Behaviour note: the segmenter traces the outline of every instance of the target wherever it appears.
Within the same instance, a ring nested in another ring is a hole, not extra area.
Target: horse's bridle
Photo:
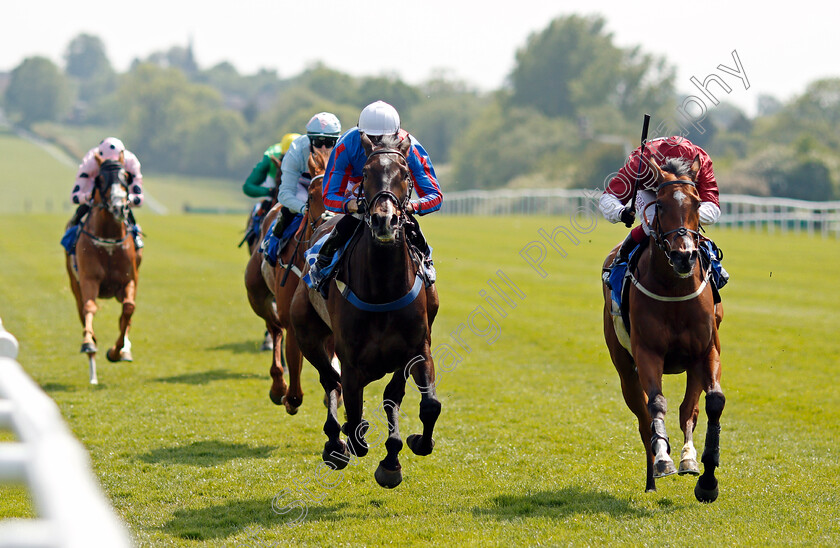
[[[376,193],[372,198],[368,200],[364,193],[363,182],[359,186],[358,202],[364,204],[364,212],[363,212],[365,223],[372,228],[371,223],[371,212],[376,203],[381,199],[392,201],[400,213],[398,221],[397,230],[402,229],[406,221],[406,210],[410,200],[413,191],[414,183],[410,169],[408,169],[408,186],[405,198],[401,201],[394,193],[389,190],[382,190]],[[378,154],[397,154],[406,164],[407,169],[407,159],[403,153],[397,149],[387,148],[382,148],[371,152],[367,160]]]
[[[666,232],[662,232],[661,225],[659,218],[660,207],[659,192],[665,187],[674,184],[684,184],[692,186],[696,189],[696,183],[690,180],[680,179],[664,182],[657,187],[657,200],[646,205],[642,215],[647,219],[646,212],[647,208],[653,205],[657,206],[655,210],[654,222],[650,224],[652,232],[654,236],[654,241],[658,248],[664,252],[670,262],[670,258],[671,244],[667,237],[674,233],[678,236],[685,236],[689,234],[693,236],[695,245],[698,249],[701,236],[699,230],[692,230],[682,226]]]
[[[118,162],[108,161],[103,163],[100,167],[100,173],[94,183],[94,192],[99,192],[103,200],[96,206],[110,210],[110,205],[105,203],[105,197],[106,191],[103,187],[105,183],[104,173],[117,172],[116,177],[120,185],[126,192],[126,197],[128,194],[128,189],[129,185],[126,177],[120,177],[118,173],[128,173],[124,166]],[[123,207],[124,213],[127,214],[128,206],[127,200]],[[108,186],[113,186],[115,183],[109,181]],[[99,182],[101,179],[102,183]]]

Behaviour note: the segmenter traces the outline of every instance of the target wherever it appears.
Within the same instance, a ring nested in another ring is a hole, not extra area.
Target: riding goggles
[[[314,148],[320,148],[325,146],[328,148],[333,148],[335,145],[338,139],[337,137],[321,136],[317,136],[313,137],[310,137],[310,141]]]

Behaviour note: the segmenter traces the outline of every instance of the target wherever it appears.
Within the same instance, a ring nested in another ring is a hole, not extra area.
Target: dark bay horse
[[[337,279],[331,280],[327,300],[303,283],[298,286],[292,304],[292,321],[302,353],[318,370],[328,403],[324,432],[328,438],[322,456],[325,463],[333,469],[344,469],[352,456],[361,457],[369,452],[365,436],[370,424],[363,419],[363,390],[366,385],[392,373],[383,395],[383,409],[387,423],[386,456],[379,464],[374,476],[381,486],[391,488],[403,481],[398,455],[403,445],[398,428],[399,408],[404,397],[407,378],[410,374],[421,393],[420,413],[424,433],[409,435],[405,442],[416,455],[429,455],[433,449],[433,428],[442,408],[435,392],[435,370],[430,350],[431,327],[438,308],[438,298],[434,284],[424,290],[418,270],[419,259],[413,257],[407,242],[404,226],[412,186],[406,158],[411,147],[408,138],[400,142],[384,140],[377,148],[363,135],[363,145],[368,158],[364,168],[360,199],[364,207],[364,222],[340,261]],[[332,366],[324,344],[333,334],[335,349],[341,364],[340,375]],[[342,427],[337,414],[338,402],[343,395],[347,421]],[[315,232],[316,239],[334,223],[328,223]],[[347,444],[339,438],[342,430],[347,437]]]
[[[289,314],[290,304],[304,267],[303,254],[314,231],[325,219],[322,191],[322,183],[327,157],[323,150],[314,149],[309,156],[308,165],[312,178],[309,186],[306,213],[298,231],[279,254],[277,267],[273,267],[265,260],[259,248],[259,244],[280,212],[281,204],[276,204],[263,219],[260,238],[246,267],[245,282],[249,303],[256,314],[264,320],[273,344],[272,363],[270,369],[272,383],[269,393],[271,401],[277,405],[284,405],[288,414],[296,414],[302,402],[303,393],[300,381],[302,358],[295,335],[291,328],[291,322]],[[289,373],[289,386],[284,380],[284,369]]]
[[[109,361],[133,361],[128,333],[135,307],[139,262],[133,236],[128,229],[127,217],[129,209],[127,173],[122,163],[116,160],[103,160],[97,156],[100,167],[100,175],[95,179],[93,206],[81,227],[74,255],[66,254],[66,266],[72,291],[76,300],[79,317],[84,327],[81,352],[89,355],[91,385],[97,383],[95,361],[94,357],[97,350],[92,320],[98,309],[96,299],[116,298],[122,305],[122,311],[119,321],[120,334],[114,346],[105,353]]]
[[[638,419],[638,426],[647,456],[646,491],[656,491],[655,479],[676,473],[700,475],[692,436],[699,414],[698,402],[702,390],[706,393],[707,430],[702,460],[704,470],[695,487],[695,497],[702,502],[712,502],[718,497],[718,483],[714,473],[719,464],[720,418],[726,401],[720,385],[721,376],[719,326],[723,316],[722,305],[714,303],[709,269],[699,258],[699,196],[695,183],[701,162],[698,155],[691,164],[681,159],[670,159],[662,169],[652,161],[648,162],[657,178],[657,198],[649,244],[641,253],[636,266],[631,272],[632,285],[629,289],[629,350],[620,341],[620,333],[627,339],[621,318],[611,315],[610,289],[604,285],[604,329],[606,342],[614,365],[620,377],[625,402]],[[662,375],[686,372],[686,390],[680,409],[680,425],[685,437],[678,471],[674,465],[664,421],[668,405],[662,391]],[[617,246],[606,259],[604,266],[611,264]]]

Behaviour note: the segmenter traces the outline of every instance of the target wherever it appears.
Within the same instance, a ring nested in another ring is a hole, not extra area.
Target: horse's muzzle
[[[697,262],[698,252],[696,248],[690,251],[673,251],[669,252],[669,261],[673,267],[677,275],[684,278],[691,275]]]
[[[370,226],[373,237],[377,242],[385,244],[391,244],[396,242],[397,236],[400,226],[400,217],[394,210],[386,212],[372,212],[370,216]]]

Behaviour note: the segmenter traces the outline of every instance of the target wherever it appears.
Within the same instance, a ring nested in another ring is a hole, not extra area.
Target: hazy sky
[[[204,69],[227,59],[243,74],[251,74],[263,67],[277,70],[281,77],[293,77],[315,61],[353,75],[399,74],[406,81],[416,85],[441,68],[483,90],[497,89],[514,66],[516,50],[524,45],[530,33],[542,31],[554,17],[569,14],[603,14],[618,46],[640,45],[645,52],[660,54],[678,68],[677,89],[685,93],[699,93],[690,82],[692,75],[702,81],[714,71],[732,88],[729,94],[713,84],[713,93],[753,113],[757,95],[767,93],[784,100],[803,92],[807,84],[820,77],[840,76],[840,32],[837,28],[840,6],[827,1],[803,0],[785,5],[785,10],[767,7],[770,3],[727,1],[695,2],[665,2],[520,0],[511,2],[440,0],[391,1],[347,0],[298,1],[240,0],[234,2],[165,0],[42,0],[38,2],[4,0],[0,13],[0,71],[11,70],[27,56],[43,55],[63,65],[63,54],[71,39],[82,32],[100,36],[117,71],[125,71],[133,59],[192,41],[199,65]],[[750,86],[716,68],[722,64],[735,69],[732,51],[736,50]]]

